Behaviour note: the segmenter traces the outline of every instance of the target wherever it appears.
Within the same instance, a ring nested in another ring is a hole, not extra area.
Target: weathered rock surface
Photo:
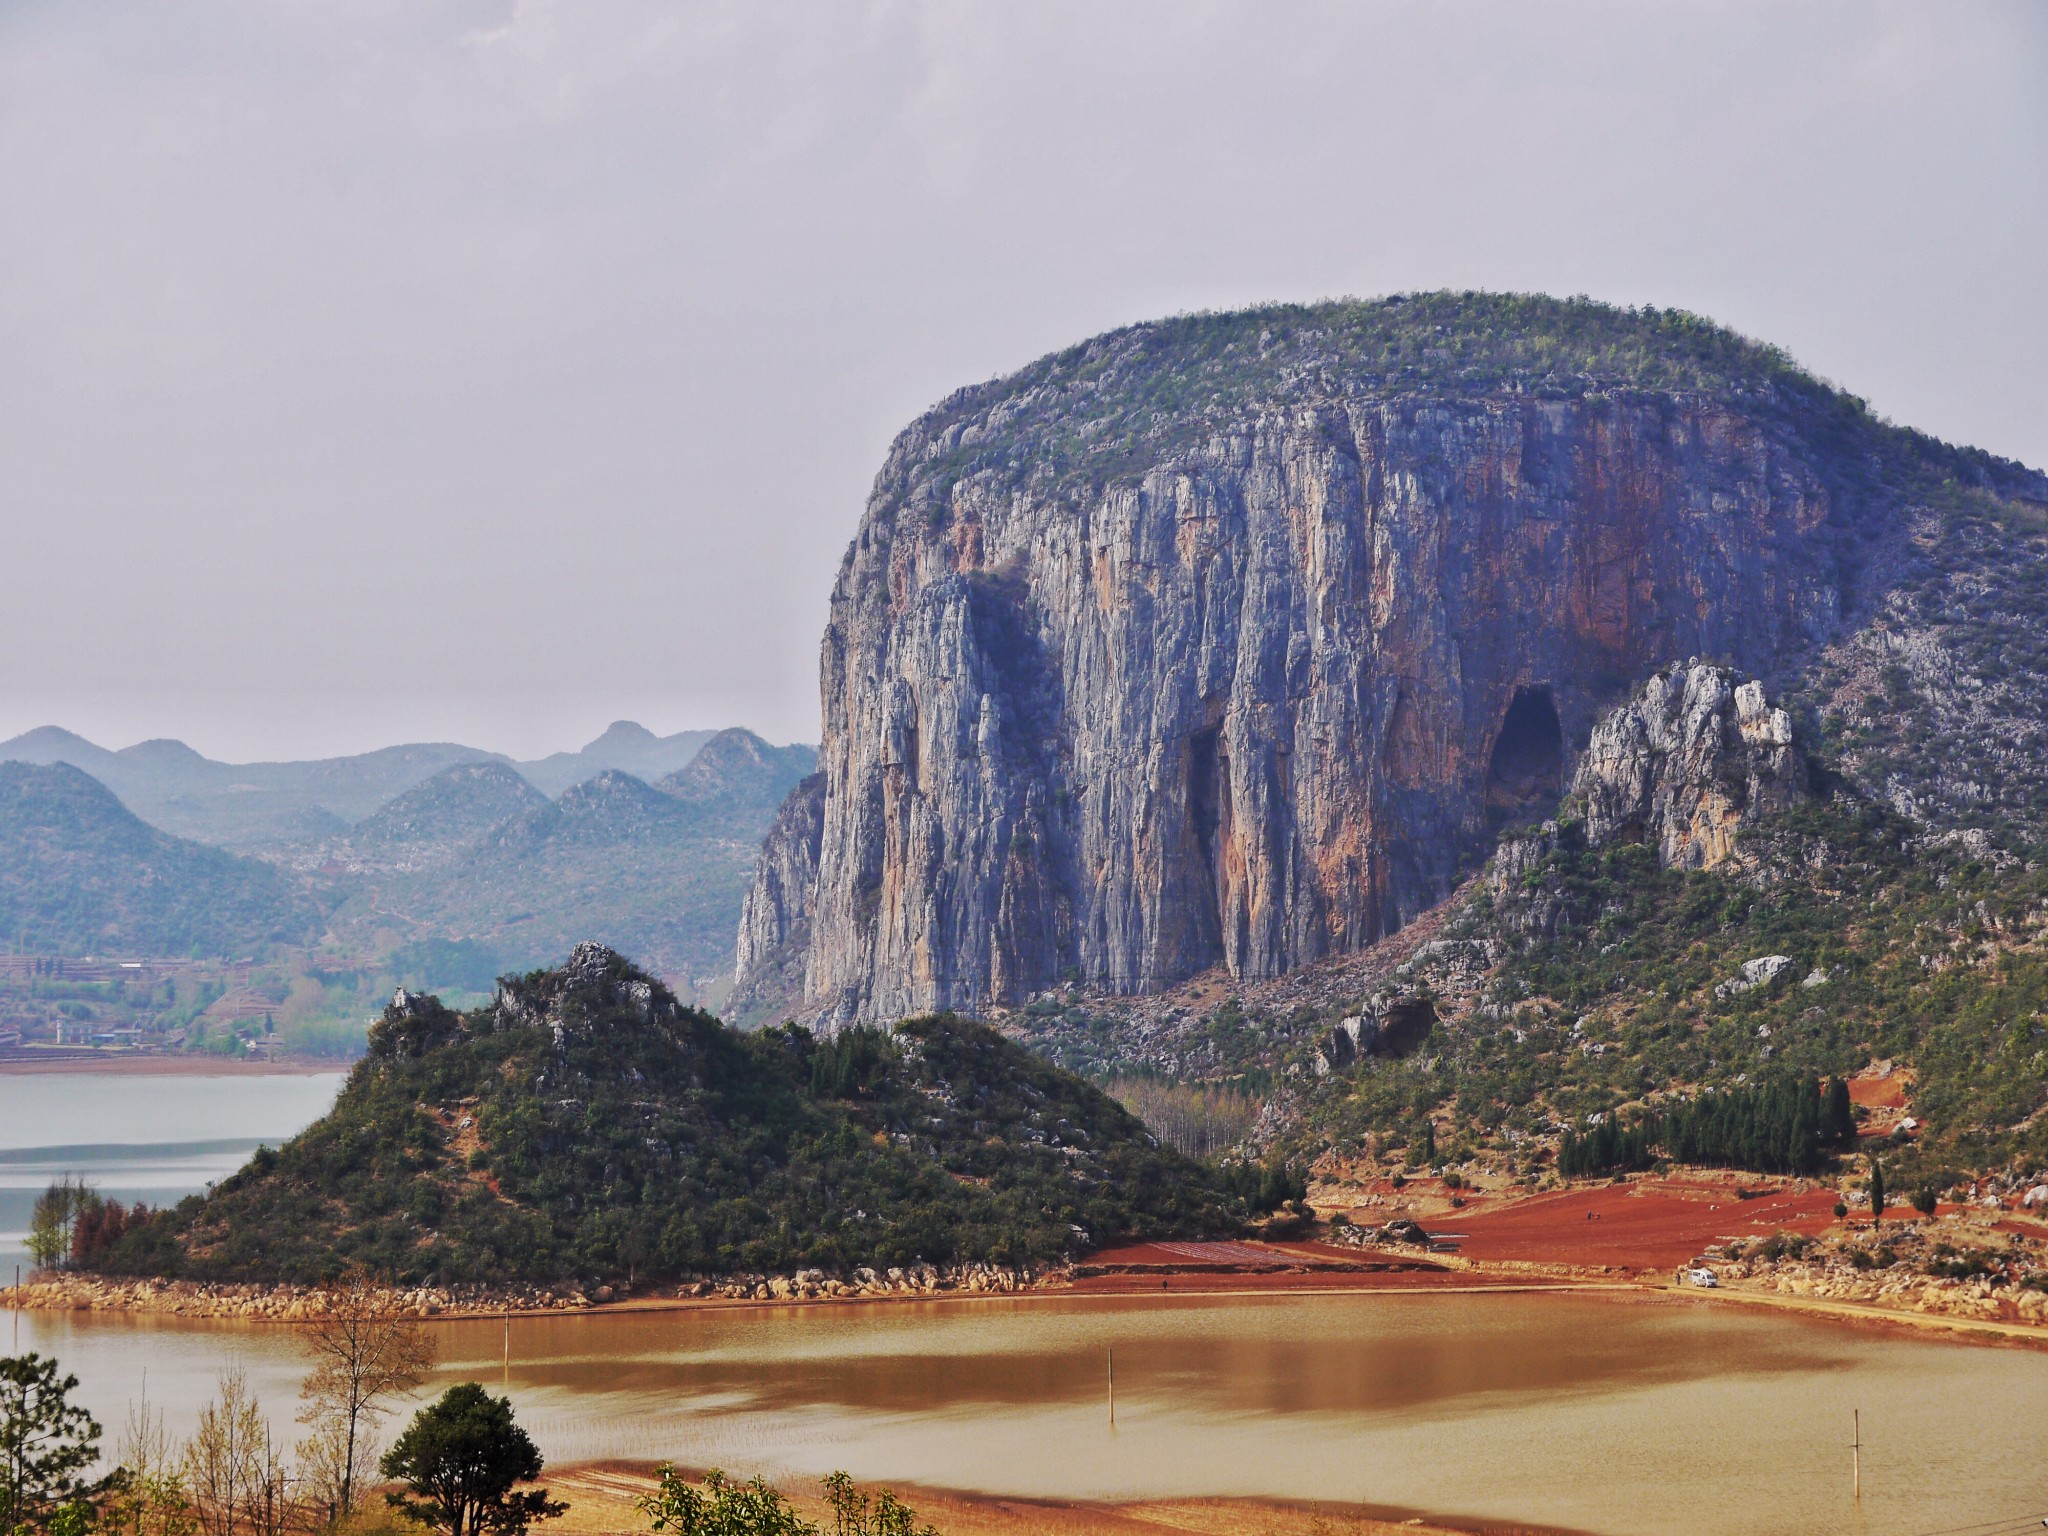
[[[1365,946],[1444,898],[1504,825],[1554,804],[1598,715],[1671,658],[1704,654],[1767,677],[1838,635],[1901,512],[1870,463],[1941,448],[1894,433],[1757,349],[1736,371],[1665,388],[1518,371],[1448,370],[1384,341],[1394,302],[1167,322],[1119,332],[946,400],[893,445],[837,584],[823,649],[824,779],[814,880],[793,899],[786,851],[763,863],[749,914],[741,981],[801,950],[803,1012],[826,1023],[1011,1002],[1065,979],[1121,994],[1153,992],[1218,963],[1246,982]],[[1720,801],[1707,795],[1645,807],[1686,858],[1718,857]],[[1444,357],[1474,345],[1469,316],[1454,304],[1434,330]],[[1643,348],[1665,344],[1655,323],[1604,312]],[[1758,727],[1731,698],[1726,717],[1738,734]],[[1624,752],[1612,810],[1628,809]]]
[[[1761,682],[1739,680],[1727,669],[1698,662],[1653,675],[1634,698],[1599,721],[1574,774],[1571,788],[1583,811],[1587,840],[1596,846],[1627,836],[1655,843],[1664,866],[1708,870],[1736,857],[1736,835],[1743,821],[1786,809],[1811,796],[1806,759],[1795,743],[1791,716],[1768,703]]]
[[[760,849],[754,879],[742,907],[736,962],[737,985],[726,1006],[726,1015],[736,1023],[773,1022],[779,1011],[800,1012],[803,999],[803,961],[809,945],[810,911],[823,826],[825,775],[816,772],[805,779],[781,805]]]

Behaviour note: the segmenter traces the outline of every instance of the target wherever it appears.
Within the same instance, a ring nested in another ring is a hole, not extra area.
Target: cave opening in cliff
[[[1548,809],[1561,792],[1564,755],[1561,725],[1549,687],[1519,687],[1513,698],[1492,749],[1486,784],[1486,803],[1490,812],[1502,817]]]
[[[1227,839],[1227,814],[1229,761],[1220,739],[1221,726],[1212,726],[1194,733],[1189,741],[1187,800],[1190,822],[1205,878],[1207,898],[1201,913],[1204,927],[1211,936],[1221,931],[1218,871],[1220,844]]]

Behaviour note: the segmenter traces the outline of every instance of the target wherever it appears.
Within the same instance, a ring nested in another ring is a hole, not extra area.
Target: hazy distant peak
[[[618,768],[647,782],[683,767],[716,732],[708,730],[683,731],[663,738],[634,721],[615,721],[605,732],[582,749],[517,763],[519,770],[538,788],[551,796],[589,780],[594,773]]]
[[[0,743],[0,759],[40,764],[62,761],[75,763],[112,756],[107,750],[62,727],[45,724]]]
[[[572,786],[557,797],[556,804],[566,810],[608,802],[638,803],[661,799],[660,794],[643,780],[621,769],[607,769],[580,783]]]
[[[119,750],[115,755],[133,762],[156,766],[170,767],[207,765],[209,760],[187,744],[174,738],[153,738]]]
[[[636,721],[618,720],[611,723],[602,734],[586,745],[582,750],[588,752],[622,748],[629,749],[646,748],[662,740],[653,732]]]
[[[748,729],[732,728],[715,735],[687,765],[657,782],[656,788],[690,805],[725,809],[772,808],[816,765],[816,749],[803,745],[775,747]]]
[[[114,949],[143,954],[240,953],[271,943],[304,944],[319,934],[322,918],[312,902],[269,866],[168,835],[141,821],[97,778],[71,763],[0,762],[0,929],[31,950],[77,953]]]
[[[134,820],[113,792],[90,774],[68,762],[37,763],[18,758],[0,761],[0,806],[4,806],[11,823],[25,814],[38,815],[49,806],[90,807],[94,812]]]
[[[428,845],[458,842],[481,834],[510,818],[548,805],[545,797],[508,764],[492,758],[455,763],[391,799],[357,827],[356,836],[364,845]]]

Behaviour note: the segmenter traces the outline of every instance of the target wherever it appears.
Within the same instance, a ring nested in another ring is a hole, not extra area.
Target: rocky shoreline
[[[2030,1288],[1991,1285],[1980,1279],[1963,1280],[1917,1274],[1873,1275],[1835,1264],[1783,1263],[1767,1266],[1730,1265],[1719,1284],[1738,1290],[1794,1298],[1858,1303],[1888,1311],[1972,1320],[2048,1326],[2048,1293]]]
[[[746,1274],[689,1280],[681,1284],[629,1289],[611,1286],[417,1287],[386,1292],[396,1309],[419,1317],[492,1317],[581,1311],[608,1305],[693,1301],[810,1301],[845,1298],[963,1294],[1011,1294],[1059,1283],[1067,1273],[974,1263],[949,1267],[859,1268],[844,1276],[811,1269],[785,1274]],[[100,1311],[291,1323],[312,1321],[327,1314],[330,1291],[314,1286],[210,1283],[40,1272],[16,1287],[0,1287],[0,1306],[39,1311]]]

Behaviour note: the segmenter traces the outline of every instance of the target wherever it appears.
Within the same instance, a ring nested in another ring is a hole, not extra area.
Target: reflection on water
[[[1631,1303],[1583,1297],[1421,1295],[1014,1300],[718,1310],[514,1320],[508,1369],[501,1320],[437,1324],[444,1381],[473,1377],[508,1387],[550,1458],[617,1456],[815,1474],[843,1465],[857,1476],[1045,1496],[1260,1494],[1375,1503],[1620,1532],[1911,1533],[2048,1509],[2041,1426],[2048,1423],[2048,1355],[1924,1342],[1703,1303]],[[25,1318],[22,1344],[59,1352],[103,1418],[116,1423],[147,1366],[150,1400],[188,1422],[224,1361],[240,1362],[285,1428],[303,1364],[289,1330],[82,1316]],[[1847,1431],[1854,1407],[1863,1408],[1866,1492],[1860,1517],[1849,1501]],[[1118,1424],[1107,1425],[1106,1374],[1115,1350]]]

